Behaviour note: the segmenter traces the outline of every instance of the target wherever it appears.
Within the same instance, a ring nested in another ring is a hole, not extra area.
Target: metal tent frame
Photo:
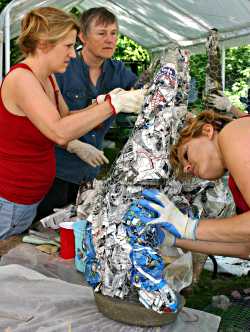
[[[12,0],[4,9],[0,15],[0,81],[10,67],[10,40],[18,36],[20,28],[20,19],[32,8],[42,6],[53,6],[62,8],[68,12],[73,6],[82,11],[91,7],[100,6],[104,6],[117,15],[121,33],[131,38],[152,52],[159,52],[170,47],[177,45],[182,48],[189,48],[193,53],[204,52],[208,31],[212,28],[217,28],[220,34],[220,44],[222,51],[222,72],[225,67],[225,48],[230,47],[250,44],[250,0],[158,0],[153,2],[149,0],[42,0]],[[6,61],[3,69],[3,59]]]

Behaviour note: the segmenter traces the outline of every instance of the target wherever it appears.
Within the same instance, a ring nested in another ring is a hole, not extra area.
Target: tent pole
[[[5,44],[5,74],[7,74],[10,68],[10,37],[10,12],[11,6],[10,8],[8,7],[5,14],[5,34],[4,38]]]
[[[3,31],[0,31],[0,82],[2,81],[3,75],[2,76],[3,72]]]
[[[224,44],[222,44],[221,51],[221,67],[222,83],[222,87],[224,93],[225,87],[225,48]]]
[[[13,8],[18,6],[18,5],[22,4],[27,0],[15,0],[17,1],[12,0],[6,7],[6,10],[4,18],[4,33],[5,53],[5,73],[3,74],[7,74],[10,68],[10,55],[11,51],[10,46],[11,37],[10,28],[10,13]]]

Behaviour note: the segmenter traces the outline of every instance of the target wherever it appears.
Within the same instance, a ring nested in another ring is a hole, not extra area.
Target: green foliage
[[[1,0],[0,3],[0,13],[8,3],[12,1],[10,0]]]
[[[239,100],[239,96],[247,97],[247,91],[250,86],[250,68],[249,64],[250,54],[250,45],[247,46],[231,48],[226,50],[226,69],[225,67],[226,75],[226,80],[225,84],[226,90],[226,94],[230,99],[233,104],[241,109],[245,109]]]
[[[148,51],[140,45],[131,39],[126,36],[122,35],[119,35],[119,36],[116,49],[114,56],[115,59],[120,60],[126,63],[131,66],[135,65],[135,71],[138,75],[149,65],[150,61],[150,55]]]
[[[245,88],[249,84],[250,74],[249,60],[250,58],[250,45],[244,46],[226,49],[226,54],[225,83],[225,88],[232,93],[238,92]],[[191,55],[190,60],[190,72],[191,76],[196,78],[197,83],[197,87],[199,91],[204,89],[206,72],[207,56],[206,54],[197,54],[195,55]]]
[[[249,64],[250,54],[250,45],[245,46],[226,49],[226,53],[225,82],[225,93],[230,99],[233,104],[239,108],[243,109],[243,105],[239,102],[239,96],[247,96],[247,90],[250,84],[250,68]],[[199,111],[203,108],[202,95],[205,85],[206,70],[207,58],[207,54],[197,54],[190,57],[190,75],[196,79],[196,84],[198,91],[199,99],[192,105],[190,107]]]
[[[79,8],[74,7],[69,11],[78,18],[80,17],[81,13],[78,9]]]
[[[118,41],[116,51],[114,55],[115,58],[119,60],[126,61],[138,61],[145,62],[149,63],[150,59],[150,57],[148,51],[140,45],[131,39],[126,36],[122,35],[120,35]]]
[[[11,65],[13,65],[19,62],[22,58],[23,57],[21,52],[19,48],[17,43],[17,39],[12,39],[11,42],[10,46],[11,50],[11,58],[10,56]]]
[[[195,54],[190,56],[190,76],[196,79],[196,86],[199,92],[201,92],[204,88],[205,84],[206,70],[207,61],[208,59],[207,54]]]
[[[196,87],[198,91],[198,98],[196,102],[192,104],[189,105],[189,111],[198,112],[202,111],[204,108],[204,104],[202,98],[203,90],[204,92],[206,73],[206,67],[208,59],[208,58],[207,54],[195,54],[190,56],[190,76],[196,80]]]
[[[250,68],[249,64],[250,54],[250,45],[246,46],[238,47],[231,48],[226,50],[226,89],[236,93],[244,89],[250,79]]]

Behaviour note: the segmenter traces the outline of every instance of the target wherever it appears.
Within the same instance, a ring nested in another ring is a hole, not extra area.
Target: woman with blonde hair
[[[246,116],[233,121],[227,117],[211,111],[204,111],[189,121],[180,134],[180,138],[176,145],[172,147],[171,156],[171,163],[178,176],[189,175],[209,180],[215,180],[219,178],[227,171],[229,172],[229,185],[239,214],[228,218],[201,220],[194,220],[182,214],[166,196],[158,191],[147,190],[143,193],[146,199],[141,200],[142,206],[156,213],[157,217],[152,222],[162,224],[165,235],[165,243],[193,251],[220,255],[240,257],[249,260],[250,250],[250,152],[249,148],[250,136],[250,117]]]
[[[141,93],[135,93],[114,91],[105,96],[100,96],[99,103],[70,115],[67,107],[59,90],[53,73],[57,72],[61,73],[65,71],[71,58],[75,57],[74,47],[79,27],[77,21],[70,15],[61,10],[50,7],[44,7],[31,10],[22,20],[19,41],[19,46],[24,56],[24,60],[11,68],[1,85],[0,106],[0,210],[1,217],[0,224],[0,239],[4,239],[12,235],[20,233],[29,227],[36,213],[37,206],[48,191],[54,179],[56,166],[54,151],[55,144],[61,145],[70,150],[74,147],[75,139],[83,135],[111,116],[121,111],[126,112],[133,112],[141,102]],[[102,163],[105,157],[100,156]]]

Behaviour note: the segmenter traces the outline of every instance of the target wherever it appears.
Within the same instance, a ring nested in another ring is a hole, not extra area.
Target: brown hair
[[[191,139],[196,138],[201,136],[203,127],[206,124],[211,124],[216,131],[218,132],[227,124],[232,120],[232,118],[210,110],[205,110],[195,117],[189,119],[185,127],[181,130],[179,139],[176,144],[171,147],[170,158],[170,163],[173,168],[175,173],[178,178],[182,178],[186,176],[183,171],[183,167],[179,159],[178,152],[179,148],[185,143]]]
[[[76,19],[72,15],[65,12],[59,9],[51,7],[42,7],[31,10],[29,13],[27,13],[21,22],[21,33],[18,39],[18,44],[25,57],[29,54],[34,54],[37,47],[38,42],[42,41],[47,42],[52,45],[55,45],[58,41],[66,36],[71,30],[75,30],[79,33],[79,25]]]
[[[117,19],[115,15],[104,7],[95,7],[87,10],[83,12],[80,18],[80,27],[81,31],[85,36],[88,34],[90,27],[91,23],[95,20],[97,25],[107,25],[115,23],[118,25]]]

